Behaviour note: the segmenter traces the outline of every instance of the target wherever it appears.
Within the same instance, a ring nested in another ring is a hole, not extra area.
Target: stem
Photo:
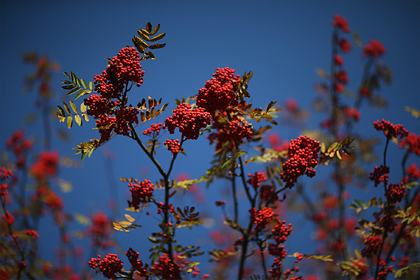
[[[233,161],[232,166],[232,171],[231,169],[232,177],[231,176],[232,186],[233,199],[234,207],[234,219],[236,225],[238,222],[238,205],[236,189],[236,177],[234,172],[234,168],[236,161]]]
[[[375,280],[377,276],[379,271],[380,262],[380,258],[387,234],[386,230],[384,228],[384,231],[382,235],[382,243],[381,243],[377,257],[377,263],[375,271]],[[387,140],[385,146],[383,155],[384,161],[384,168],[386,165],[386,154],[390,138],[387,137]],[[387,183],[388,182],[384,181],[384,188],[386,194],[387,188]],[[385,210],[388,204],[387,201],[384,206],[384,216],[385,214]]]
[[[254,223],[255,222],[251,219],[250,219],[246,233],[243,235],[242,248],[239,271],[238,276],[238,280],[241,280],[244,272],[244,265],[247,257],[248,239],[253,227]],[[258,192],[257,194],[256,192],[254,197],[251,197],[247,183],[246,185],[243,163],[240,156],[238,158],[240,166],[241,174],[240,174],[246,193],[251,204],[251,209],[255,207],[255,203]]]

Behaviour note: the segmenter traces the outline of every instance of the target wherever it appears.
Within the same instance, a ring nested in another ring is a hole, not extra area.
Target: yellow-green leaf
[[[81,103],[80,108],[81,112],[84,113],[85,113],[87,108],[85,104],[83,103]]]
[[[83,122],[82,124],[82,120],[80,116],[81,115],[76,115],[75,114],[74,119],[79,126],[82,126]]]
[[[89,120],[88,115],[85,113],[83,113],[82,116],[84,120],[88,122]]]
[[[65,114],[64,109],[60,106],[57,105],[58,111],[59,109],[60,116],[65,116]]]
[[[77,108],[73,101],[71,99],[69,102],[71,107],[75,114],[76,113],[77,115],[78,111]]]
[[[64,102],[63,101],[64,107],[65,109],[68,114],[71,115],[71,112],[69,106]]]
[[[73,120],[72,116],[68,116],[67,121],[67,126],[69,130],[71,128],[73,124]]]

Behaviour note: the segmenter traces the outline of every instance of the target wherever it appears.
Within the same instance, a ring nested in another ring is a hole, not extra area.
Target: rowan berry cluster
[[[100,96],[96,94],[92,94],[90,97],[84,100],[84,104],[88,107],[87,112],[88,115],[93,116],[100,119],[103,114],[105,116],[111,113],[112,109],[120,105],[120,100],[114,101],[109,100],[102,96]]]
[[[343,38],[341,39],[339,39],[338,42],[340,48],[343,53],[349,53],[352,48],[352,47],[350,43],[347,39]]]
[[[282,276],[283,272],[282,260],[286,257],[287,253],[282,244],[286,241],[287,238],[290,234],[292,230],[292,227],[290,223],[286,226],[286,221],[281,221],[283,222],[278,221],[278,224],[271,230],[275,243],[269,243],[269,249],[268,247],[269,254],[275,256],[275,258],[271,266],[272,268],[270,271],[272,277],[274,278]],[[301,259],[302,256],[298,257],[297,261]]]
[[[386,50],[382,43],[379,41],[374,39],[370,39],[369,44],[364,46],[363,52],[363,56],[368,56],[374,58],[378,57],[384,54],[385,54]]]
[[[128,258],[130,263],[132,267],[133,268],[139,272],[139,275],[137,276],[143,277],[147,277],[146,270],[143,266],[143,265],[142,261],[138,259],[139,257],[139,253],[131,248],[129,248],[126,253],[127,258]]]
[[[262,185],[259,190],[260,192],[260,200],[265,203],[269,202],[270,201],[276,201],[278,198],[276,194],[275,195],[275,190],[272,185]]]
[[[113,244],[111,241],[107,240],[109,236],[112,231],[111,222],[107,216],[102,212],[98,212],[98,213],[91,217],[92,224],[86,231],[85,235],[91,237],[93,245],[96,246],[100,248],[108,248],[112,246]]]
[[[351,120],[356,121],[360,120],[360,113],[358,109],[356,108],[350,108],[348,107],[344,109],[344,114],[350,118]]]
[[[379,120],[378,120],[373,123],[374,128],[379,131],[383,131],[387,139],[391,139],[393,137],[402,139],[408,136],[409,132],[400,124],[395,125],[386,120],[382,119],[380,123]]]
[[[271,221],[274,214],[273,210],[271,208],[267,207],[262,208],[262,209],[257,212],[255,207],[249,210],[249,211],[251,215],[251,219],[254,222],[256,231],[264,229],[269,222]]]
[[[13,173],[11,169],[6,169],[5,167],[1,166],[0,167],[0,179],[9,179],[7,178],[13,177]]]
[[[388,181],[388,175],[386,175],[390,172],[388,166],[384,166],[382,165],[379,167],[375,166],[374,171],[370,173],[369,179],[375,182],[375,187],[376,187],[382,182],[384,182],[386,185]]]
[[[223,148],[224,151],[230,152],[237,148],[239,144],[244,143],[244,139],[250,140],[252,137],[252,125],[245,123],[238,119],[233,119],[229,121],[224,121],[226,120],[220,118],[216,118],[213,122],[214,128],[218,131],[210,134],[206,137],[210,140],[210,144],[216,143],[216,152]],[[223,114],[226,115],[226,113]]]
[[[409,133],[406,137],[399,142],[399,147],[402,148],[408,148],[409,151],[416,154],[418,156],[420,156],[420,135],[417,135],[413,133]]]
[[[57,175],[58,169],[58,165],[59,155],[57,151],[52,152],[48,151],[44,151],[39,154],[38,159],[36,163],[32,165],[30,171],[33,176],[39,180],[39,181],[44,182],[46,178],[46,176],[50,176],[52,177]]]
[[[143,82],[144,71],[141,70],[140,59],[140,55],[134,47],[126,47],[121,49],[119,53],[110,60],[106,70],[103,70],[102,74],[94,76],[95,84],[95,91],[99,93],[108,100],[120,97],[128,83],[131,82],[135,84],[139,87]]]
[[[285,182],[287,187],[292,188],[297,181],[297,178],[305,174],[309,177],[315,176],[316,170],[312,169],[317,166],[318,162],[318,156],[320,148],[320,142],[308,137],[303,136],[299,136],[298,139],[291,140],[288,153],[289,159],[284,163],[283,167],[283,171],[281,174],[281,179]]]
[[[263,182],[267,180],[263,172],[255,172],[255,173],[253,176],[250,172],[248,175],[248,177],[250,177],[247,182],[249,184],[252,186],[253,186],[254,190],[257,190],[260,185],[260,182]]]
[[[130,128],[127,123],[138,123],[138,109],[131,107],[125,107],[125,104],[121,104],[122,94],[124,90],[129,90],[129,83],[135,84],[139,87],[143,82],[144,71],[141,70],[139,54],[135,48],[131,47],[126,47],[121,50],[109,63],[106,70],[100,75],[94,76],[95,84],[95,89],[100,95],[93,94],[88,98],[84,100],[84,104],[88,107],[87,114],[96,117],[96,125],[101,135],[101,140],[108,141],[113,131],[117,134],[129,135]]]
[[[406,181],[414,181],[419,179],[420,177],[420,171],[415,163],[412,163],[407,169],[408,180]]]
[[[160,255],[159,261],[154,263],[154,264],[150,270],[154,275],[162,277],[162,279],[180,279],[181,277],[181,271],[179,265],[170,259],[166,253],[164,253],[161,257]]]
[[[37,231],[30,229],[28,229],[23,232],[24,234],[32,237],[32,239],[40,238],[39,237],[39,236],[37,232]]]
[[[197,139],[201,128],[204,128],[211,123],[211,115],[202,108],[192,109],[190,104],[182,103],[173,111],[173,115],[169,117],[165,120],[165,124],[170,134],[174,134],[175,129],[178,128],[183,137],[187,139]]]
[[[404,197],[406,193],[406,188],[401,182],[401,185],[392,183],[387,188],[385,194],[388,203],[396,204],[395,203],[401,202]]]
[[[25,166],[25,158],[27,151],[28,151],[32,149],[32,142],[29,140],[24,138],[24,132],[21,130],[17,130],[9,137],[6,143],[6,147],[13,152],[17,160],[16,161],[17,168]]]
[[[6,211],[5,214],[2,215],[2,218],[6,221],[8,225],[10,225],[14,223],[15,219],[9,212],[10,211]]]
[[[334,14],[334,21],[333,19],[332,24],[333,26],[338,28],[347,33],[350,32],[350,29],[349,29],[347,20],[342,17],[341,16],[336,14],[335,16]]]
[[[223,112],[230,106],[234,107],[238,105],[238,99],[234,90],[233,82],[239,82],[240,80],[239,74],[235,76],[235,70],[227,67],[221,69],[219,67],[213,75],[213,78],[209,81],[206,82],[205,87],[199,90],[197,98],[197,106],[201,107],[205,109],[214,117],[216,111]]]
[[[362,256],[369,258],[378,253],[380,247],[383,242],[383,240],[382,236],[378,235],[372,235],[364,237],[364,242],[366,245],[366,247],[361,251]]]
[[[123,267],[123,262],[118,258],[117,254],[113,254],[109,253],[109,255],[108,253],[102,261],[100,254],[96,259],[92,258],[89,262],[89,266],[93,269],[99,269],[99,271],[103,273],[104,277],[108,278],[109,279],[115,279],[115,274],[119,272],[120,272]]]
[[[128,203],[129,207],[133,207],[136,209],[140,209],[139,205],[142,204],[147,203],[150,198],[153,197],[154,186],[151,182],[151,181],[146,179],[142,182],[138,184],[132,182],[131,181],[129,185],[132,198],[132,201],[128,200]]]
[[[181,151],[181,152],[185,150],[180,146],[179,139],[174,140],[168,139],[166,139],[166,141],[164,143],[165,146],[167,146],[168,150],[175,154]]]
[[[156,138],[159,134],[161,129],[165,129],[167,127],[164,124],[160,123],[156,124],[151,124],[151,127],[147,129],[143,132],[143,135],[153,136],[151,137]]]

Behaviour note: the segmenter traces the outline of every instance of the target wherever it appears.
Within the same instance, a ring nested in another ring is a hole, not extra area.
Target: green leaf
[[[89,90],[93,91],[94,85],[94,84],[91,80],[89,83]]]
[[[69,102],[71,107],[73,111],[73,112],[77,114],[78,112],[77,108],[73,101],[71,99]]]
[[[332,255],[303,255],[304,258],[307,258],[319,260],[327,262],[333,261],[332,257],[330,256]]]
[[[73,84],[77,84],[77,79],[76,75],[72,72],[70,72],[71,76],[71,80],[73,81]]]
[[[81,80],[82,85],[86,90],[87,88],[87,84],[86,80],[82,79]]]
[[[68,96],[73,94],[80,90],[80,88],[78,87],[76,87],[74,88],[67,93]]]
[[[57,105],[57,107],[61,116],[65,116],[65,114],[64,110],[61,106]]]
[[[68,114],[71,115],[71,112],[69,106],[64,102],[63,101],[64,107],[65,109]]]
[[[69,90],[70,89],[74,89],[75,87],[75,85],[71,84],[70,85],[62,86],[62,89]]]
[[[82,116],[84,120],[88,122],[89,120],[88,115],[85,113],[83,113]]]
[[[67,122],[67,126],[69,130],[72,126],[73,124],[73,119],[71,115],[69,117],[68,115]]]
[[[78,91],[78,93],[75,97],[75,99],[76,101],[79,97],[84,95],[87,94],[87,90],[82,89],[79,93]]]

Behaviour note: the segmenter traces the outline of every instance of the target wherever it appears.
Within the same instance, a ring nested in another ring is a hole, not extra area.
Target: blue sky
[[[331,52],[332,19],[334,14],[339,14],[348,20],[351,31],[357,30],[363,43],[373,38],[382,42],[387,51],[383,59],[394,73],[394,84],[382,88],[381,93],[390,103],[386,111],[377,111],[361,105],[362,120],[355,128],[374,135],[372,122],[383,118],[394,123],[401,123],[410,131],[420,134],[419,122],[403,109],[406,105],[420,110],[420,42],[419,1],[163,1],[0,1],[0,28],[1,32],[0,51],[0,149],[4,149],[7,137],[22,124],[27,113],[37,111],[34,107],[35,93],[22,94],[22,78],[32,70],[23,64],[21,56],[24,51],[38,51],[61,64],[61,71],[73,71],[81,78],[92,81],[94,76],[104,70],[107,63],[104,58],[116,55],[121,48],[132,44],[131,39],[148,22],[161,24],[161,31],[167,33],[163,41],[168,46],[155,52],[156,60],[143,62],[144,84],[132,94],[130,101],[134,104],[149,95],[169,103],[169,109],[175,108],[174,99],[196,94],[218,67],[231,67],[240,74],[252,70],[255,74],[248,86],[254,105],[264,107],[271,101],[283,102],[290,97],[298,99],[300,106],[309,108],[315,94],[313,83],[320,80],[315,71],[318,67],[329,71]],[[108,182],[104,175],[104,154],[100,150],[83,162],[83,169],[62,169],[61,178],[73,182],[73,192],[64,195],[66,209],[87,215],[95,209],[106,209],[109,197]],[[133,177],[142,179],[139,169],[150,165],[132,140],[118,136],[109,143],[109,148],[118,154],[113,164],[115,177]],[[180,158],[174,170],[175,174],[186,172],[198,178],[209,166],[213,149],[207,145],[207,139],[188,142],[185,148],[188,156]],[[59,149],[60,153],[74,158],[72,148],[81,142],[97,136],[92,121],[81,127],[73,127],[69,132],[72,138],[67,144],[53,140],[53,149]],[[343,56],[350,81],[348,88],[355,91],[358,87],[362,73],[363,61],[360,48],[353,46],[351,53]],[[65,78],[60,72],[55,74],[53,85],[59,105],[65,98],[60,81]],[[277,131],[286,139],[297,138],[299,131],[286,127],[276,127]],[[41,137],[39,122],[25,128],[26,134]],[[118,181],[120,202],[124,204],[126,192],[125,185]],[[399,161],[401,156],[395,146],[390,156]],[[207,201],[217,200],[218,191],[212,190]],[[320,116],[316,115],[310,121],[315,127],[320,122]],[[150,167],[150,180],[158,179],[155,171]],[[130,246],[128,239],[124,237],[123,248]],[[137,250],[149,248],[149,244],[143,244]],[[169,115],[169,111],[158,121],[162,121]],[[57,122],[54,127],[65,127]],[[57,235],[47,230],[45,234]],[[293,244],[298,249],[300,244]]]

